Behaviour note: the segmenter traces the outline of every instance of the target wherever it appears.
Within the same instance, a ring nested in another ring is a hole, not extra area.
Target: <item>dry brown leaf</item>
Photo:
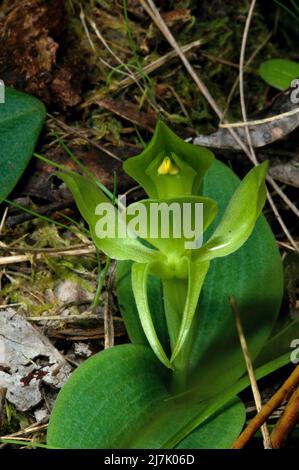
[[[110,98],[106,98],[96,102],[99,106],[112,112],[134,124],[140,127],[153,132],[155,125],[157,117],[156,113],[154,111],[150,111],[144,112],[139,110],[138,106],[126,100],[115,100]]]

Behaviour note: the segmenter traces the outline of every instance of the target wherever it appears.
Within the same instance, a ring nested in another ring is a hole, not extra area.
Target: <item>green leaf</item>
[[[149,345],[140,322],[132,288],[131,277],[131,271],[132,261],[127,262],[118,262],[116,277],[117,288],[119,305],[124,319],[127,332],[130,339],[133,343],[147,345]],[[163,292],[160,280],[156,276],[149,275],[148,278],[148,287],[147,285],[149,308],[152,316],[156,331],[164,350],[168,353],[170,353],[169,337],[167,329],[164,306],[161,300]]]
[[[173,448],[186,437],[188,436],[210,417],[213,416],[229,403],[231,403],[235,396],[243,390],[250,384],[248,376],[247,374],[239,380],[230,384],[227,388],[222,390],[222,392],[215,396],[202,402],[203,404],[202,408],[197,410],[198,414],[193,417],[187,424],[182,423],[176,433],[174,429],[172,437],[163,443],[162,448]],[[255,375],[257,380],[262,378],[289,363],[289,355],[285,353],[285,355],[278,357],[274,360],[261,366],[255,370]],[[201,391],[201,386],[200,386],[181,395],[180,399],[192,403],[194,397],[199,395]]]
[[[68,448],[101,448],[112,449],[131,448],[139,429],[147,423],[151,416],[155,407],[168,396],[166,386],[168,375],[168,371],[155,357],[148,347],[132,345],[121,345],[107,350],[93,356],[74,372],[59,394],[50,421],[47,438],[47,442],[51,447]]]
[[[206,276],[209,266],[209,262],[191,262],[188,258],[188,269],[189,273],[188,280],[188,289],[185,304],[178,336],[172,354],[170,361],[173,362],[181,350],[186,340],[191,328],[202,286]]]
[[[169,373],[165,367],[157,361],[149,348],[135,345],[121,345],[96,354],[76,370],[58,395],[50,420],[47,437],[47,444],[52,447],[61,448],[98,448],[111,449],[136,448],[159,448],[175,434],[177,430],[186,425],[204,408],[206,404],[182,400],[175,400],[169,395],[168,388]],[[244,418],[244,407],[234,405],[225,411],[215,416],[214,429],[218,429],[225,417],[225,413],[230,413],[232,428],[228,433],[231,441],[239,434]],[[202,429],[192,435],[192,441],[200,448],[207,439]],[[215,435],[213,439],[213,447],[223,446],[223,437]],[[190,440],[181,443],[180,448],[189,448]],[[210,431],[213,427],[213,419],[209,420]]]
[[[142,263],[151,262],[155,260],[160,261],[162,256],[156,251],[150,249],[141,244],[138,240],[128,237],[118,239],[118,216],[117,211],[112,203],[93,181],[73,172],[68,172],[62,173],[60,172],[56,174],[65,182],[72,193],[79,210],[83,217],[88,223],[95,245],[107,255],[112,258],[119,260],[125,260],[130,259]],[[97,230],[97,224],[99,220],[96,209],[99,204],[105,204],[105,206],[110,213],[109,221],[116,229],[114,236],[110,236],[99,238]]]
[[[1,169],[0,180],[0,202],[8,196],[15,186],[25,169],[32,155],[46,116],[46,111],[44,105],[37,99],[29,95],[11,89],[5,88],[5,103],[0,103],[0,165]]]
[[[257,357],[254,363],[255,368],[261,365],[271,361],[284,354],[287,353],[291,356],[293,350],[291,345],[293,340],[299,338],[299,319],[298,319],[291,322],[285,326],[282,330],[278,332],[268,340],[260,353]]]
[[[260,165],[252,169],[245,177],[235,192],[230,201],[219,224],[210,239],[199,249],[194,254],[194,259],[203,260],[210,260],[219,257],[227,256],[240,248],[249,237],[262,210],[266,199],[266,193],[265,178],[269,162],[265,162]]]
[[[213,416],[199,426],[178,444],[175,448],[180,449],[229,449],[242,430],[246,417],[246,412],[244,404],[240,399],[236,398],[234,401],[220,410]]]
[[[158,338],[152,318],[148,303],[147,290],[147,285],[148,275],[150,264],[139,264],[135,263],[132,267],[132,281],[133,291],[141,324],[144,332],[152,349],[160,361],[167,367],[172,369],[173,368]]]
[[[171,396],[169,392],[170,372],[155,357],[150,348],[139,345],[129,345],[117,346],[97,354],[85,361],[72,375],[57,397],[50,420],[47,438],[48,445],[55,448],[76,448],[80,449],[93,448],[97,449],[168,448],[179,446],[179,448],[201,448],[208,447],[221,448],[230,444],[238,436],[244,421],[244,407],[236,402],[236,395],[249,384],[247,376],[231,386],[230,389],[212,399],[204,401],[198,399],[198,390],[178,397]],[[286,363],[285,359],[281,358],[274,363],[264,366],[256,371],[258,379]],[[207,440],[207,430],[211,431],[211,439]],[[222,432],[216,433],[222,427]]]
[[[271,86],[280,90],[285,90],[289,88],[293,80],[299,77],[299,63],[290,60],[282,59],[271,59],[262,63],[260,67],[259,72],[264,81]]]

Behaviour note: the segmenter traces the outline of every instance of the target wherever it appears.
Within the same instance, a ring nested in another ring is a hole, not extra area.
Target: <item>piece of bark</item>
[[[100,339],[104,339],[105,337],[104,324],[103,319],[100,319],[99,325],[92,327],[84,328],[74,327],[70,328],[66,328],[62,330],[58,330],[53,328],[47,328],[47,335],[52,338],[59,339],[65,339],[69,341],[82,341]],[[114,337],[121,337],[126,335],[126,331],[123,323],[118,321],[114,321]],[[67,317],[63,319],[67,321]]]
[[[35,328],[22,316],[18,314],[12,309],[1,310],[0,321],[0,387],[7,388],[7,400],[14,404],[18,410],[25,411],[35,406],[42,401],[41,387],[43,383],[59,389],[66,381],[71,371],[71,367],[59,352],[43,334]]]
[[[267,122],[256,123],[248,126],[250,133],[252,144],[254,148],[263,147],[283,138],[299,126],[299,108],[298,104],[292,102],[290,98],[292,92],[288,91],[278,96],[273,102],[271,106],[259,114],[256,118],[247,119],[253,123],[265,119],[272,119]],[[228,128],[219,128],[216,132],[209,135],[202,135],[195,138],[193,142],[194,144],[212,148],[240,150],[240,147],[231,134]],[[247,144],[246,130],[244,126],[240,124],[240,127],[234,127],[234,130],[245,144]],[[283,113],[293,112],[293,114],[284,116]]]
[[[299,188],[299,158],[295,159],[290,159],[286,160],[286,159],[275,158],[271,157],[270,160],[269,175],[273,178],[285,184],[293,186]]]

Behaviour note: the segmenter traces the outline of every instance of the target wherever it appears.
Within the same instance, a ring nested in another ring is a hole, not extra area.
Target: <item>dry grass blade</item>
[[[8,213],[8,207],[6,207],[3,214],[0,224],[0,234],[1,234],[5,225],[6,220]]]
[[[284,117],[287,117],[295,115],[299,113],[299,108],[297,108],[279,114],[262,119],[258,119],[249,121],[246,120],[246,122],[242,121],[233,123],[223,123],[219,125],[219,127],[224,128],[235,128],[253,126],[260,125],[271,122],[276,121]]]
[[[160,57],[154,61],[143,67],[144,73],[149,74],[161,67],[174,58],[178,56],[176,51],[171,51],[166,54]],[[140,80],[142,76],[140,72],[136,72],[133,80],[133,77],[128,77],[120,81],[117,85],[112,87],[118,90],[123,89],[129,86],[135,82],[135,80]],[[180,47],[185,54],[191,50],[198,47],[202,46],[202,40],[197,40]]]
[[[232,297],[229,301],[233,313],[235,318],[236,324],[237,329],[242,350],[246,364],[247,369],[253,395],[257,411],[259,412],[262,408],[262,402],[255,375],[247,344],[242,325],[241,321],[237,307],[236,300]],[[272,447],[269,431],[267,425],[263,424],[261,427],[264,443],[264,449],[271,449]]]
[[[49,252],[45,254],[41,253],[28,255],[17,255],[0,257],[0,265],[6,265],[10,264],[21,263],[29,261],[33,262],[42,260],[44,256],[50,257],[73,256],[79,256],[91,254],[94,254],[96,251],[94,247],[82,249],[64,250],[53,252]]]

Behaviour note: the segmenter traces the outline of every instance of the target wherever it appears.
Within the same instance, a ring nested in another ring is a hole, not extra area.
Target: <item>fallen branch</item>
[[[258,414],[250,421],[248,425],[231,447],[234,449],[240,449],[245,447],[245,446],[258,430],[266,421],[269,416],[280,406],[283,401],[289,398],[293,391],[299,384],[299,364],[282,386],[262,408]]]
[[[271,434],[271,439],[273,448],[279,448],[285,439],[295,427],[299,420],[299,388],[297,388],[292,395],[287,405],[283,414],[278,421]]]

